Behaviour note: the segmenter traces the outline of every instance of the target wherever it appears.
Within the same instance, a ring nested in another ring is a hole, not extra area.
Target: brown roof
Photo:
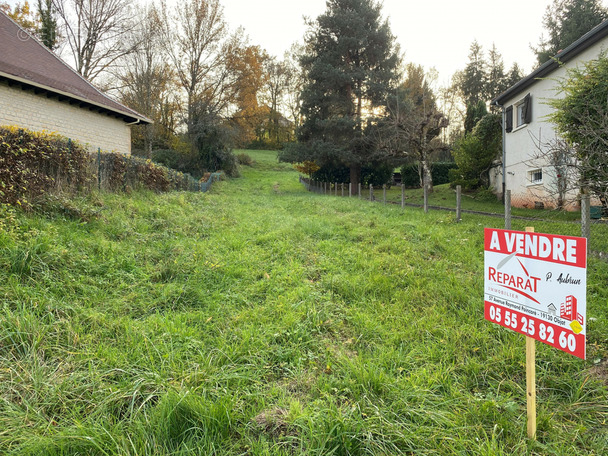
[[[60,99],[65,98],[77,101],[86,106],[99,108],[108,114],[122,117],[127,123],[138,121],[144,123],[152,123],[149,119],[133,110],[113,100],[96,88],[37,40],[20,27],[0,10],[0,78],[18,83],[58,95]]]

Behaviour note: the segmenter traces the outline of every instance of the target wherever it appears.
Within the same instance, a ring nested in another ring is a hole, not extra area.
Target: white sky
[[[476,38],[486,52],[495,44],[503,57],[506,70],[516,61],[527,75],[533,69],[535,58],[529,45],[537,45],[542,32],[542,20],[546,7],[552,0],[512,0],[506,1],[484,0],[383,0],[383,15],[388,18],[393,32],[405,56],[405,61],[422,65],[427,70],[434,66],[439,72],[438,85],[447,85],[452,74],[467,64],[470,45]],[[295,42],[301,42],[306,29],[303,19],[305,15],[314,19],[325,11],[325,0],[221,0],[224,7],[225,18],[233,30],[242,25],[250,39],[251,44],[259,45],[270,53],[279,57]]]

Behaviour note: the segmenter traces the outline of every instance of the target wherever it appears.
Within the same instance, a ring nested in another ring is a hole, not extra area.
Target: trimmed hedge
[[[79,143],[54,133],[36,132],[15,127],[0,126],[0,203],[21,206],[29,208],[35,200],[48,193],[59,192],[78,192],[95,188],[114,191],[142,188],[160,192],[175,190],[199,190],[199,183],[190,176],[158,165],[148,160],[136,157],[113,153],[90,153]]]
[[[442,185],[450,182],[450,170],[458,167],[454,162],[437,162],[431,164],[431,174],[433,182],[433,185]],[[415,188],[421,188],[418,167],[419,167],[418,162],[414,164],[410,164],[404,165],[401,169],[401,178],[402,182],[406,187]]]

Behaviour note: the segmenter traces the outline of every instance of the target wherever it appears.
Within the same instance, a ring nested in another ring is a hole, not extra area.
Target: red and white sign
[[[585,238],[523,232],[485,228],[484,280],[485,294],[485,319],[535,339],[583,359],[586,355],[586,261],[587,244]]]

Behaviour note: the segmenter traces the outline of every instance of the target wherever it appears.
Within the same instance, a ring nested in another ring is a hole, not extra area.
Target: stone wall
[[[131,135],[130,128],[123,120],[73,105],[66,101],[59,101],[56,97],[48,98],[45,93],[35,94],[33,90],[24,90],[18,85],[11,87],[6,82],[0,82],[0,125],[21,127],[36,131],[42,131],[55,132],[86,145],[92,151],[96,151],[99,147],[103,151],[130,154],[131,150]]]

